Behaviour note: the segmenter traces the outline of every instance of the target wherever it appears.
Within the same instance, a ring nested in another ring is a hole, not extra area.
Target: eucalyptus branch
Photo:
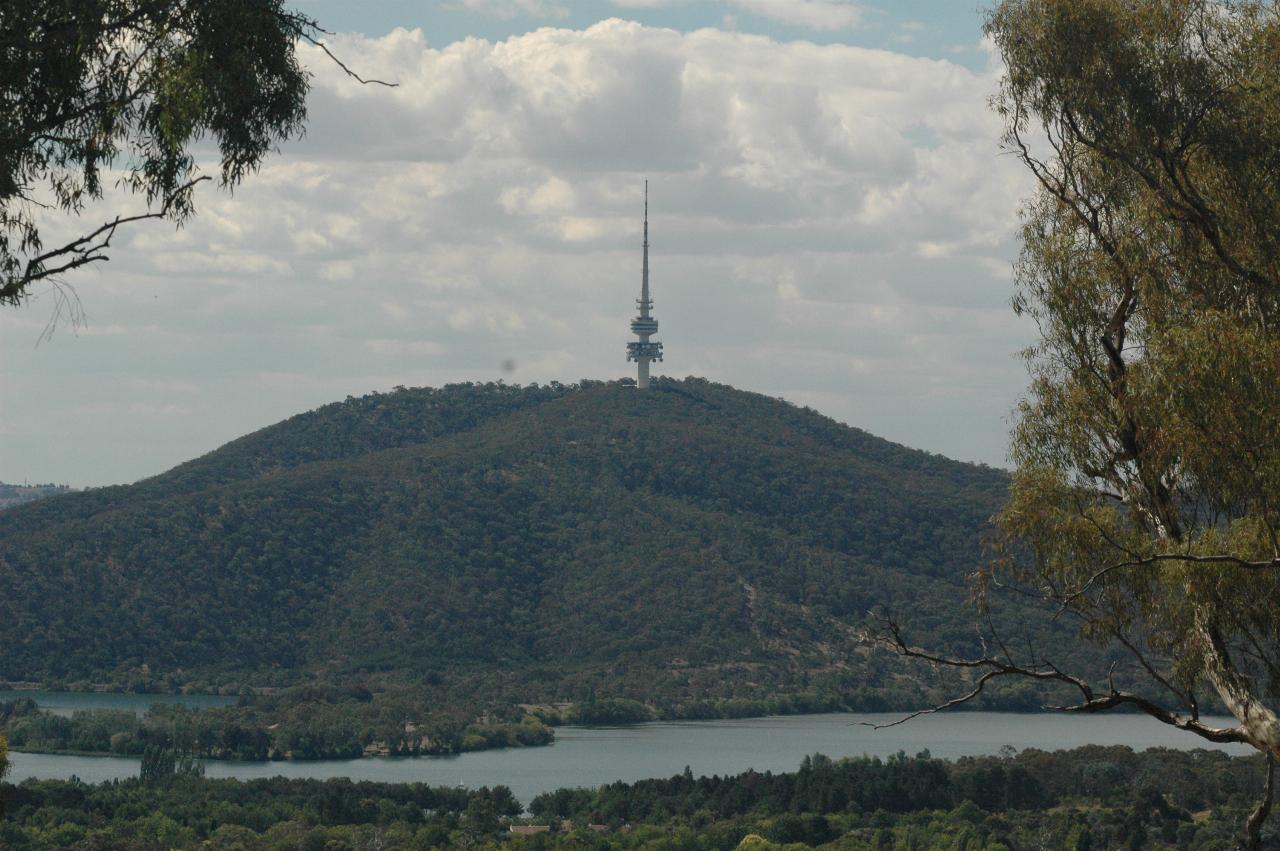
[[[57,248],[46,251],[30,259],[21,275],[16,275],[0,284],[0,303],[10,303],[19,300],[29,285],[37,281],[54,278],[68,271],[93,263],[110,259],[103,253],[108,248],[118,228],[122,225],[143,220],[167,217],[175,201],[187,193],[197,184],[210,179],[207,175],[193,179],[170,193],[159,210],[153,210],[128,216],[118,216],[86,234]],[[49,262],[57,260],[57,264],[50,266]]]
[[[1197,556],[1188,554],[1159,554],[1143,557],[1136,557],[1133,553],[1113,542],[1108,540],[1113,546],[1131,556],[1130,560],[1112,563],[1096,571],[1081,585],[1075,590],[1059,599],[1064,608],[1070,605],[1087,593],[1100,581],[1110,574],[1127,568],[1145,566],[1172,561],[1180,561],[1207,564],[1226,564],[1250,570],[1261,571],[1280,567],[1280,558],[1261,561],[1248,561],[1234,556],[1224,555]]]
[[[13,113],[0,175],[0,304],[21,304],[31,285],[104,260],[120,226],[152,217],[184,220],[193,213],[189,184],[173,188],[193,174],[192,144],[206,134],[217,137],[224,186],[234,186],[282,142],[303,132],[309,78],[297,55],[309,44],[348,76],[362,84],[392,86],[396,84],[360,75],[324,42],[325,31],[311,18],[272,3],[251,3],[233,9],[192,0],[135,0],[106,3],[97,15],[81,15],[72,5],[21,0],[0,36],[0,49],[12,53],[9,99],[34,106]],[[43,250],[38,226],[25,203],[33,204],[34,185],[48,188],[48,208],[79,216],[89,200],[103,198],[102,171],[123,156],[129,160],[121,186],[145,197],[145,213],[122,214],[58,248]],[[252,49],[232,49],[241,40]]]
[[[1063,109],[1060,113],[1068,123],[1074,137],[1087,147],[1110,159],[1123,165],[1143,181],[1154,194],[1182,221],[1193,226],[1205,239],[1219,260],[1233,272],[1258,287],[1270,289],[1275,285],[1266,275],[1244,265],[1225,245],[1216,215],[1190,183],[1185,185],[1171,174],[1176,194],[1170,192],[1157,175],[1136,160],[1098,138],[1085,133],[1069,110]]]
[[[890,728],[904,724],[919,717],[944,711],[966,703],[978,697],[983,691],[987,683],[1006,674],[998,671],[988,671],[980,677],[974,689],[966,694],[932,707],[915,711],[894,721],[882,724],[877,724],[870,722],[857,722],[862,726],[866,726],[878,730]]]
[[[349,67],[334,54],[326,44],[304,31],[300,31],[299,36],[304,40],[323,51],[329,59],[350,77],[364,85],[379,85],[390,88],[398,87],[398,83],[385,81],[374,78],[364,78]]]
[[[1195,713],[1194,702],[1188,693],[1179,689],[1170,682],[1167,677],[1160,673],[1143,652],[1138,649],[1120,630],[1116,629],[1111,633],[1122,645],[1128,649],[1148,675],[1165,688]],[[1199,717],[1194,713],[1192,717]]]
[[[1196,718],[1182,715],[1168,710],[1145,697],[1133,693],[1113,690],[1107,694],[1076,705],[1045,707],[1050,710],[1074,714],[1086,714],[1099,713],[1123,706],[1130,706],[1166,724],[1196,735],[1208,741],[1219,743],[1255,744],[1242,727],[1217,727],[1205,724]]]
[[[1169,553],[1162,553],[1113,564],[1107,570],[1119,568],[1142,566],[1163,562],[1178,561],[1200,564],[1224,564],[1255,571],[1272,570],[1280,567],[1280,558],[1256,561],[1252,561],[1229,555],[1222,554],[1201,556],[1189,554]]]
[[[1082,695],[1080,703],[1043,707],[1051,711],[1075,714],[1094,714],[1124,706],[1132,707],[1166,724],[1216,743],[1254,744],[1242,727],[1218,727],[1205,724],[1194,716],[1185,716],[1167,709],[1141,695],[1117,689],[1112,678],[1114,664],[1108,676],[1107,693],[1098,694],[1086,679],[1065,672],[1048,662],[1043,662],[1038,666],[1023,666],[988,657],[966,659],[941,656],[912,647],[904,639],[899,625],[892,621],[886,621],[887,634],[870,637],[873,641],[903,657],[952,668],[984,671],[974,688],[964,695],[916,712],[884,725],[869,725],[878,728],[891,727],[921,716],[951,709],[969,702],[978,697],[992,680],[1011,676],[1043,682],[1058,682],[1071,686]]]

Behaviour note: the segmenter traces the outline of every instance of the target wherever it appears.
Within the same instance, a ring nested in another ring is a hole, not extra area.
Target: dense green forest
[[[596,790],[561,790],[535,798],[525,816],[507,788],[468,790],[336,780],[212,780],[201,777],[198,768],[162,754],[147,760],[139,780],[88,785],[75,781],[34,781],[0,786],[0,847],[18,849],[317,849],[517,848],[638,849],[830,848],[863,851],[898,849],[960,849],[964,851],[1017,851],[1021,849],[1219,849],[1229,847],[1264,773],[1262,758],[1230,758],[1219,752],[1152,750],[1137,754],[1128,748],[1093,746],[1062,752],[1025,751],[1020,754],[944,761],[927,756],[833,760],[817,755],[805,759],[797,772],[696,778],[689,772],[667,779],[612,784]],[[526,837],[512,833],[512,825],[543,825],[552,829]],[[1266,847],[1280,847],[1273,833],[1265,837]]]
[[[917,642],[958,652],[977,650],[976,613],[966,606],[966,577],[980,560],[984,527],[1006,492],[1004,473],[905,448],[784,402],[697,379],[658,381],[648,394],[622,383],[537,386],[459,385],[350,398],[256,432],[159,476],[132,485],[72,493],[0,513],[0,677],[77,688],[93,682],[146,691],[280,689],[304,699],[309,683],[359,683],[381,704],[416,702],[396,719],[401,725],[458,708],[506,707],[576,702],[576,720],[590,721],[613,698],[642,702],[644,715],[693,717],[842,708],[912,708],[956,685],[860,644],[858,629],[875,608],[903,616]],[[1015,601],[1001,614],[1003,627],[1065,657],[1068,633]],[[1036,695],[1016,687],[996,694],[994,706],[1031,708]],[[377,715],[349,705],[362,724]]]

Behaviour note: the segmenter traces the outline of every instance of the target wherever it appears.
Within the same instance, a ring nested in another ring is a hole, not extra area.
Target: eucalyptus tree
[[[1005,122],[1004,147],[1036,177],[1036,193],[1025,203],[1014,309],[1038,325],[1038,341],[1025,352],[1032,383],[1015,416],[1011,497],[997,518],[998,555],[982,574],[983,589],[1009,585],[1040,595],[1078,622],[1083,636],[1125,650],[1136,678],[1114,674],[1100,683],[1036,657],[1006,652],[986,658],[944,660],[909,647],[896,627],[888,635],[899,651],[969,667],[975,674],[973,696],[995,677],[1025,676],[1068,685],[1078,699],[1064,709],[1090,713],[1128,705],[1210,741],[1247,743],[1268,756],[1264,801],[1248,823],[1244,845],[1255,848],[1271,797],[1273,762],[1280,754],[1280,292],[1280,11],[1271,0],[1006,0],[990,11],[986,27],[1007,68],[993,105]],[[1200,706],[1215,701],[1235,718],[1225,727],[1205,720]]]
[[[309,78],[296,53],[299,42],[311,42],[326,52],[317,21],[284,7],[281,0],[7,0],[0,4],[0,304],[21,304],[37,281],[57,282],[73,269],[106,259],[111,240],[123,223],[159,217],[181,224],[194,213],[194,186],[211,176],[200,175],[193,145],[207,138],[216,150],[218,182],[230,189],[257,168],[278,143],[302,133]],[[54,216],[80,214],[113,183],[144,199],[138,209],[123,212],[73,238],[50,245],[42,236]]]

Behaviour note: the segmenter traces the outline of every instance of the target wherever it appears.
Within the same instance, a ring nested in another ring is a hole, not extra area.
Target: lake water
[[[40,707],[56,714],[70,716],[74,711],[96,709],[128,711],[140,714],[147,712],[153,704],[177,704],[196,709],[204,709],[234,704],[238,698],[233,696],[146,694],[96,692],[56,692],[29,690],[0,690],[0,701],[9,701],[21,698],[32,698]]]
[[[1217,746],[1139,715],[1078,716],[965,712],[925,716],[882,731],[864,725],[898,720],[899,715],[845,714],[776,717],[742,720],[643,724],[624,728],[559,728],[552,746],[475,752],[451,757],[383,758],[338,761],[250,763],[208,761],[206,776],[246,778],[282,776],[426,783],[474,788],[506,784],[525,805],[537,794],[563,787],[584,786],[675,775],[688,765],[695,775],[734,774],[750,769],[779,772],[795,770],[805,755],[821,752],[834,758],[863,755],[887,756],[902,750],[912,755],[927,748],[936,757],[995,754],[1006,745],[1016,748],[1064,749],[1090,744],[1186,749],[1209,746],[1239,755],[1253,752],[1243,745]],[[14,753],[11,780],[78,777],[88,783],[138,776],[138,760]]]

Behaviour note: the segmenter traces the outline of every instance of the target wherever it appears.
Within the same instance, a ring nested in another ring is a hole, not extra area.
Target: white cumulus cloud
[[[97,484],[157,472],[249,430],[350,393],[461,380],[567,381],[628,375],[623,346],[639,282],[641,189],[650,180],[653,286],[670,375],[697,374],[793,400],[819,400],[827,413],[894,439],[965,458],[1002,461],[1006,413],[1024,382],[1014,353],[1029,335],[1006,308],[1018,200],[1030,186],[1013,162],[996,154],[1000,125],[985,104],[998,74],[884,50],[795,42],[711,29],[685,33],[614,19],[581,30],[545,28],[496,43],[474,38],[433,48],[419,31],[333,38],[335,51],[364,74],[399,82],[397,89],[359,86],[310,47],[303,53],[315,75],[307,136],[285,148],[231,196],[202,190],[196,216],[178,233],[166,225],[139,225],[118,237],[110,263],[77,279],[90,327],[121,332],[62,335],[34,350],[41,323],[26,311],[0,314],[0,350],[9,367],[0,387],[6,437],[0,468],[35,479]],[[858,8],[847,3],[734,0],[735,7],[827,27],[856,25]]]

